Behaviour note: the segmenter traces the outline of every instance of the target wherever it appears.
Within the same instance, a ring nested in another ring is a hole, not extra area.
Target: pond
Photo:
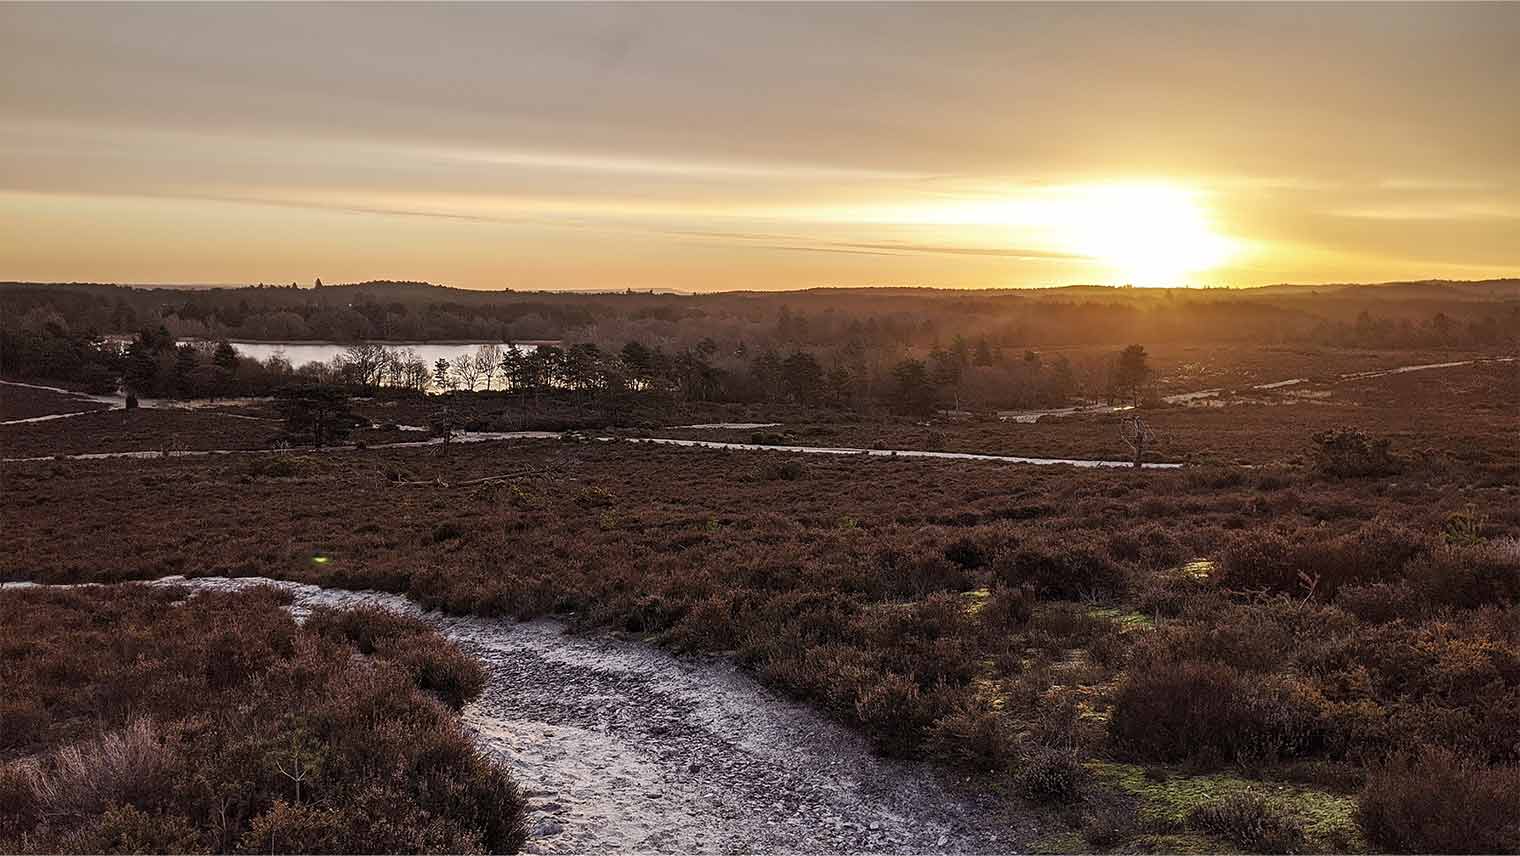
[[[345,352],[350,345],[330,342],[257,342],[231,341],[232,345],[241,356],[263,360],[279,355],[296,367],[314,362],[329,363],[335,357]],[[452,360],[462,355],[474,355],[480,347],[494,344],[505,353],[507,343],[474,342],[371,342],[404,355],[413,354],[431,366],[439,359]],[[518,344],[519,352],[531,352],[537,346]]]

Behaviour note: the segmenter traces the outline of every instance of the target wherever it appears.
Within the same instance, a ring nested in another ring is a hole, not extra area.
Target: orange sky
[[[0,279],[226,283],[409,278],[480,288],[795,288],[825,285],[1039,286],[1081,282],[1222,285],[1520,274],[1520,5],[857,5],[0,5]]]

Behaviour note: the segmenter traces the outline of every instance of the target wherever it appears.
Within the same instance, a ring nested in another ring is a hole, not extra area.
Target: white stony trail
[[[711,441],[682,438],[637,438],[635,442],[698,448],[838,455],[855,455],[978,461],[1038,465],[1066,465],[1087,468],[1130,468],[1133,462],[1120,460],[1072,459],[933,451],[791,446]],[[13,458],[0,458],[0,464],[47,460],[60,457],[81,460],[120,458],[147,458],[277,452],[271,449],[224,449],[168,451],[147,450]],[[1340,381],[1368,379],[1395,374],[1481,364],[1516,362],[1513,356],[1398,367],[1391,369],[1340,375]],[[1065,408],[1003,414],[1003,421],[1031,423],[1046,415],[1095,414],[1123,412],[1134,408],[1127,406],[1103,406],[1087,408]],[[560,433],[540,431],[513,431],[505,432],[456,432],[454,442],[479,442],[520,439],[558,439]],[[1168,395],[1163,400],[1170,404],[1185,404],[1222,395],[1223,388]],[[114,397],[85,395],[58,388],[1,380],[0,384],[58,392],[93,401],[116,402]],[[168,400],[144,400],[143,407],[196,409],[216,405],[212,402],[176,402]],[[677,427],[686,428],[754,428],[778,426],[782,423],[712,423]],[[18,419],[0,423],[5,425],[66,419],[98,410]],[[441,437],[426,440],[380,444],[370,447],[376,449],[424,446],[442,443]],[[1270,390],[1309,382],[1305,377],[1253,385],[1251,389]],[[1184,464],[1147,462],[1145,468],[1180,468]],[[225,400],[222,405],[263,402],[270,399]],[[214,411],[225,416],[263,421],[264,418]],[[352,447],[338,446],[314,451],[341,451]],[[416,426],[398,426],[407,431],[426,430]],[[595,437],[600,441],[614,441],[612,437]]]
[[[230,418],[235,418],[256,421],[270,421],[266,418],[226,412],[221,408],[263,403],[274,400],[269,397],[244,397],[242,398],[185,400],[141,398],[138,406],[142,409],[187,410],[201,410]],[[125,395],[97,395],[57,387],[14,381],[0,380],[0,385],[44,391],[68,397],[80,402],[106,405],[104,411],[127,409]],[[104,412],[100,407],[82,410],[0,421],[0,425],[11,425],[44,422],[78,417]]]
[[[465,708],[463,719],[482,750],[505,762],[529,799],[530,853],[1003,853],[1016,851],[1040,834],[1034,820],[928,764],[896,761],[876,757],[862,738],[810,709],[777,696],[721,657],[681,658],[642,643],[595,635],[567,635],[563,624],[551,621],[518,622],[429,612],[400,595],[338,590],[258,578],[169,578],[150,583],[217,591],[269,584],[291,592],[298,619],[315,606],[370,605],[423,618],[485,666],[490,681],[480,698]]]

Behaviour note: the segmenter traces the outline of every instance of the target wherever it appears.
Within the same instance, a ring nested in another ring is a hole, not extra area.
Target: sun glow
[[[1114,185],[1083,188],[1061,203],[1056,225],[1072,250],[1094,258],[1130,284],[1147,286],[1180,285],[1187,276],[1220,266],[1237,253],[1238,243],[1215,232],[1197,193],[1162,185]]]
[[[1084,281],[1143,286],[1186,286],[1190,277],[1220,268],[1237,257],[1246,244],[1215,231],[1206,192],[1170,184],[1132,182],[986,188],[977,190],[981,197],[930,203],[785,210],[766,212],[774,218],[920,230],[925,239],[989,251],[1019,248],[1040,255],[1086,263],[1090,271],[1072,273]]]

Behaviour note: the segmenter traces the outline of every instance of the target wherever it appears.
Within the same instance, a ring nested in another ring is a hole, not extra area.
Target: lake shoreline
[[[266,346],[317,346],[345,348],[360,345],[378,345],[386,347],[417,346],[461,346],[494,344],[504,347],[510,344],[536,347],[561,345],[563,340],[536,339],[507,342],[492,342],[470,339],[390,340],[364,340],[345,342],[326,340],[315,340],[262,339],[247,337],[220,339],[211,339],[199,337],[185,337],[175,340],[180,344],[215,344],[224,340],[233,345],[244,344]],[[133,337],[118,335],[105,336],[107,341],[131,342]]]

